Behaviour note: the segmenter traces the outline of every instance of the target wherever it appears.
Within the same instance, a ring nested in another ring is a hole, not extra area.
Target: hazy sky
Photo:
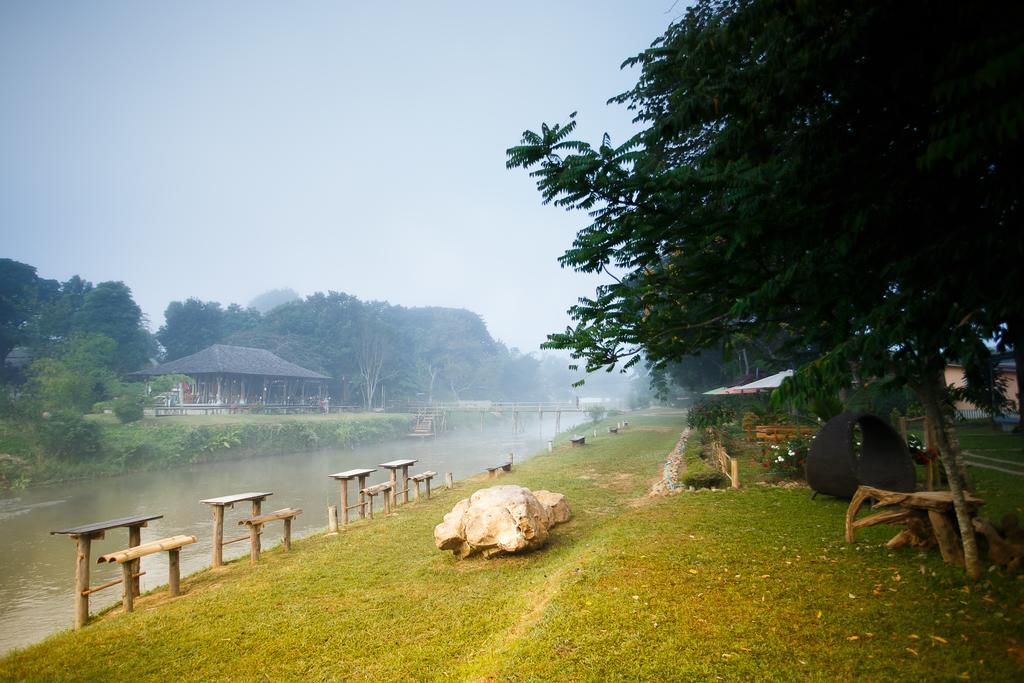
[[[604,102],[635,83],[636,73],[619,69],[621,62],[649,45],[683,9],[671,0],[549,2],[57,2],[1,0],[0,10],[0,255],[35,265],[42,277],[126,281],[156,330],[168,302],[189,297],[244,304],[267,288],[291,287],[303,295],[330,289],[405,306],[434,305],[464,307],[482,314],[494,336],[527,352],[568,323],[565,310],[598,281],[560,268],[556,261],[586,217],[543,205],[526,172],[505,170],[505,150],[528,128],[562,120],[578,109],[581,135],[595,142],[605,130],[620,142],[632,129],[628,110]]]

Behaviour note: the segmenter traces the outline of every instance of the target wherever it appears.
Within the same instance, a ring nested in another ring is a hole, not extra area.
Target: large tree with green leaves
[[[648,358],[661,365],[739,335],[789,334],[796,350],[820,349],[804,376],[838,378],[856,371],[912,386],[940,431],[940,447],[963,528],[970,528],[962,503],[962,466],[941,370],[948,359],[968,360],[988,353],[984,342],[1021,313],[1020,274],[1024,245],[1020,214],[1024,20],[1020,8],[1001,3],[973,5],[927,2],[785,2],[773,0],[702,1],[698,3],[647,50],[625,63],[641,69],[637,86],[612,100],[634,110],[642,131],[618,147],[606,136],[598,146],[572,139],[576,119],[525,133],[521,144],[508,150],[508,166],[531,169],[546,202],[588,212],[591,217],[561,261],[582,272],[609,272],[610,282],[569,311],[576,324],[549,339],[550,347],[568,349],[591,368]],[[969,574],[980,572],[973,534],[965,533],[964,544]]]

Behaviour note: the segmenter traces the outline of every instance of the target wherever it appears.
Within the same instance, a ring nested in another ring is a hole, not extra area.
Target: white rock
[[[540,491],[543,502],[530,490],[520,486],[504,485],[478,490],[470,498],[459,501],[434,530],[435,544],[440,550],[452,550],[457,557],[465,557],[480,551],[488,558],[503,553],[514,553],[544,545],[548,538],[548,528],[568,520],[571,514],[563,495]]]

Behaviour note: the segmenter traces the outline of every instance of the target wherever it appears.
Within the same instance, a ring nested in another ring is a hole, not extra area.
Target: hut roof
[[[284,360],[267,350],[245,347],[216,344],[194,354],[130,374],[137,376],[151,376],[171,374],[197,375],[202,374],[237,374],[326,380],[330,378]]]

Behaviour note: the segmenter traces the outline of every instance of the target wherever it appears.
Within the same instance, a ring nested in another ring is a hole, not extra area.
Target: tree
[[[102,282],[84,294],[82,305],[73,317],[72,332],[79,334],[98,334],[111,338],[117,345],[117,354],[114,367],[119,373],[137,370],[156,354],[155,342],[143,326],[142,311],[132,298],[131,291],[123,282]]]
[[[277,307],[293,301],[301,300],[300,294],[289,288],[269,290],[258,295],[251,300],[248,307],[264,315],[270,312]]]
[[[165,323],[158,331],[156,336],[166,353],[166,360],[174,360],[193,354],[221,341],[225,337],[224,322],[225,314],[218,302],[204,302],[195,298],[190,298],[183,302],[175,301],[170,302],[165,311]]]
[[[12,349],[19,345],[29,344],[34,340],[31,334],[32,324],[38,314],[40,307],[56,293],[57,283],[51,280],[44,280],[38,277],[35,267],[9,259],[3,258],[0,262],[0,367]]]
[[[571,138],[577,120],[525,132],[521,144],[508,150],[508,167],[531,169],[545,202],[590,213],[591,220],[560,261],[582,272],[623,271],[569,311],[576,325],[549,337],[548,347],[566,349],[593,368],[648,359],[661,366],[735,335],[790,335],[795,348],[817,350],[804,375],[849,376],[853,362],[860,373],[911,386],[940,432],[939,445],[962,528],[971,529],[963,502],[962,460],[941,371],[947,359],[969,360],[987,354],[983,341],[1020,313],[1019,267],[1024,251],[1020,214],[1021,89],[1003,92],[1002,83],[1021,83],[1022,8],[1000,4],[932,8],[927,2],[789,3],[755,0],[703,1],[692,8],[646,51],[625,63],[641,68],[637,86],[611,101],[631,107],[644,130],[616,148],[607,135],[597,147]],[[964,533],[968,574],[981,572],[973,533]],[[968,144],[948,143],[951,124],[982,132]]]

